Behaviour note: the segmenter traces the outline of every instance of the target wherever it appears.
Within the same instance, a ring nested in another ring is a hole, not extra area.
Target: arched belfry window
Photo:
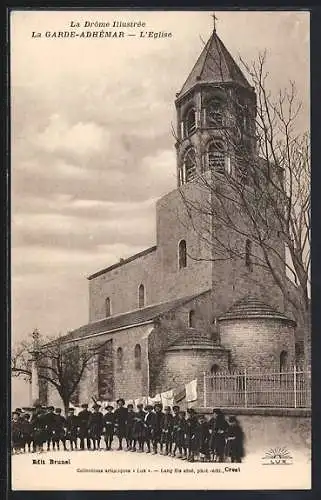
[[[193,148],[189,148],[186,152],[183,159],[183,163],[180,175],[180,184],[184,184],[191,181],[195,178],[196,172],[196,156],[195,151]]]
[[[186,113],[184,123],[184,128],[185,136],[188,136],[194,133],[196,129],[196,117],[195,110],[196,109],[192,108]]]
[[[193,310],[192,309],[189,313],[189,327],[191,328],[195,328],[195,311]]]
[[[145,306],[145,288],[143,284],[140,284],[138,291],[138,304],[139,308],[141,308]]]
[[[179,269],[185,268],[187,265],[187,251],[186,242],[185,240],[181,240],[179,243],[178,252],[178,259]]]
[[[105,300],[105,316],[107,317],[111,315],[111,302],[109,297],[108,296]]]
[[[217,98],[213,99],[207,103],[206,110],[206,124],[210,127],[215,127],[222,126],[223,122],[223,104],[221,100]]]
[[[225,163],[226,153],[224,143],[220,139],[215,141],[211,142],[208,148],[208,163],[209,169],[217,173],[225,173]]]
[[[123,350],[120,346],[117,350],[117,368],[119,371],[123,369]]]
[[[137,343],[134,350],[135,364],[135,368],[136,370],[140,370],[141,368],[141,346],[138,344]]]

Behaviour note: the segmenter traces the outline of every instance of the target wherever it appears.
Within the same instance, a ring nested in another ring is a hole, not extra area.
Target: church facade
[[[237,172],[238,160],[234,137],[242,135],[242,145],[253,156],[257,153],[254,138],[256,94],[214,30],[180,92],[176,94],[177,126],[177,187],[156,202],[156,241],[154,246],[89,276],[89,322],[66,335],[66,342],[80,346],[94,343],[104,346],[91,371],[80,384],[78,398],[80,403],[86,401],[94,394],[102,400],[115,400],[119,395],[127,399],[155,394],[175,388],[207,373],[247,369],[280,370],[280,363],[294,365],[296,344],[299,335],[292,313],[270,274],[258,266],[252,266],[249,251],[250,242],[245,238],[239,244],[244,246],[244,258],[217,259],[212,248],[200,234],[198,229],[206,224],[209,232],[219,231],[210,215],[204,222],[204,215],[195,213],[192,224],[185,196],[199,204],[209,194],[200,188],[197,177],[215,171],[216,183],[223,171]],[[236,99],[246,111],[239,124],[239,113],[235,106]],[[285,252],[283,242],[275,240],[280,252]]]

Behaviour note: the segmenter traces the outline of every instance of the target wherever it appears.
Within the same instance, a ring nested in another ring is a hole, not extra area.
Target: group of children
[[[12,449],[14,454],[23,451],[42,452],[46,443],[47,450],[59,450],[61,443],[65,451],[69,442],[68,450],[100,450],[102,438],[105,442],[105,450],[111,450],[115,435],[118,439],[118,450],[168,455],[192,462],[198,457],[200,461],[241,462],[244,455],[244,435],[238,420],[233,416],[226,418],[220,409],[215,409],[211,417],[208,421],[203,414],[198,414],[191,408],[183,411],[177,406],[163,408],[161,403],[157,403],[153,406],[138,404],[135,411],[132,404],[125,405],[124,399],[119,398],[115,410],[112,405],[107,405],[105,414],[100,411],[100,405],[95,404],[90,412],[87,404],[82,404],[82,409],[76,416],[74,408],[70,408],[65,419],[60,408],[48,407],[45,411],[39,404],[34,410],[32,416],[17,409],[12,416]]]

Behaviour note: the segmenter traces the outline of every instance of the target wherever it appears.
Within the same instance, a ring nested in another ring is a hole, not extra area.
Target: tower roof
[[[232,82],[237,83],[247,88],[251,88],[243,73],[214,30],[212,34],[196,62],[192,70],[178,95],[180,97],[187,92],[197,83],[223,83]]]

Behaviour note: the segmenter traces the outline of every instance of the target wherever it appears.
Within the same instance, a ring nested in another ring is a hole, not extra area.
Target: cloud
[[[49,125],[32,140],[35,147],[51,153],[66,151],[79,156],[88,155],[100,151],[103,143],[108,143],[109,134],[96,124],[80,122],[72,125],[68,124],[65,118],[58,114],[50,115]]]

